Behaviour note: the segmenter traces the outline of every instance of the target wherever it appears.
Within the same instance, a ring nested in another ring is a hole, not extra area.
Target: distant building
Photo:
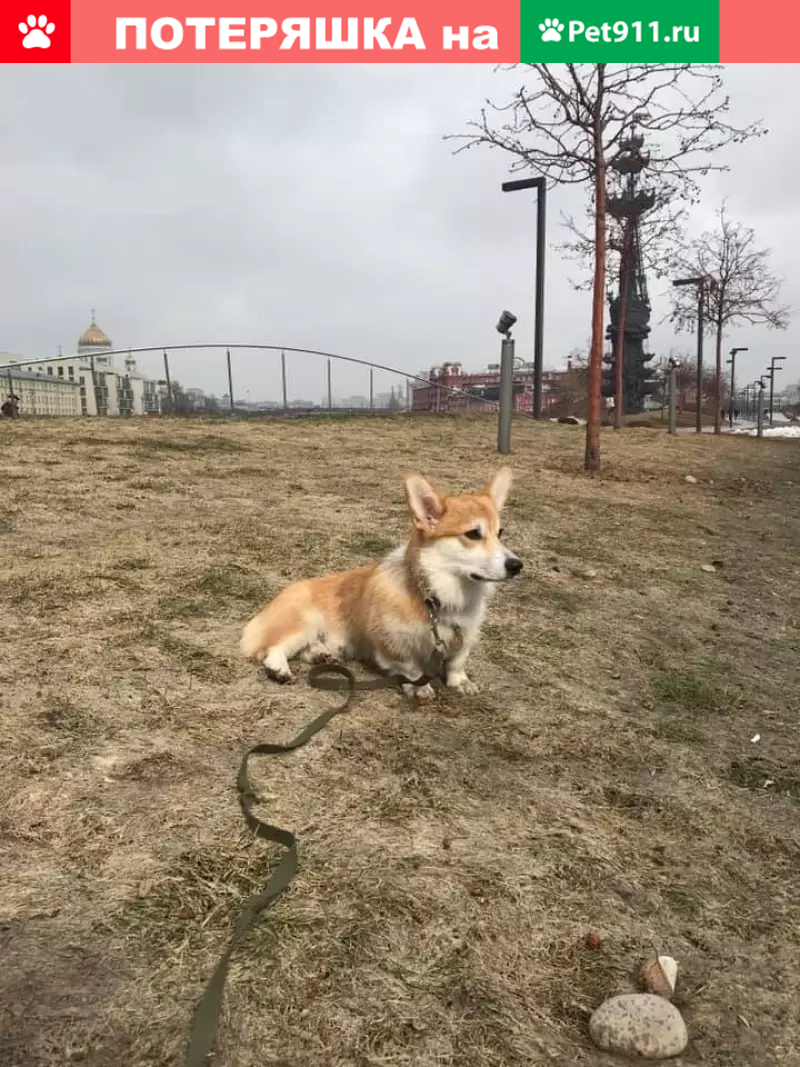
[[[31,376],[78,388],[78,410],[60,413],[91,415],[128,416],[159,413],[163,408],[158,383],[138,373],[135,358],[130,354],[124,358],[124,370],[117,369],[110,354],[113,348],[111,341],[98,325],[93,310],[90,324],[77,341],[77,355],[27,364],[24,357],[0,354],[0,362],[3,367],[14,364]],[[26,390],[30,403],[23,399],[20,406],[20,414],[44,415],[54,413],[46,409],[45,398],[49,398],[52,407],[56,393],[43,387],[38,390],[29,385]],[[67,404],[66,397],[72,395],[71,390],[57,394],[63,399],[58,402],[62,408]]]
[[[58,416],[75,416],[81,413],[79,386],[77,382],[29,372],[18,367],[4,366],[0,373],[0,388],[3,400],[12,395],[19,398],[19,415]],[[0,359],[9,354],[1,353]]]
[[[413,412],[458,412],[468,410],[480,410],[486,402],[499,403],[500,383],[500,364],[489,364],[486,370],[474,373],[465,373],[460,362],[447,362],[440,366],[431,368],[427,375],[421,372],[420,377],[427,377],[426,383],[416,382],[411,385],[412,400],[411,407]],[[532,412],[534,382],[533,363],[523,363],[515,369],[513,380],[513,405],[515,410]],[[555,406],[556,396],[577,372],[569,360],[566,371],[544,371],[542,384],[543,408],[546,413],[551,400]]]

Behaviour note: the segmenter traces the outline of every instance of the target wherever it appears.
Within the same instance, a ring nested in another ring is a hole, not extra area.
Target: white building
[[[0,357],[3,367],[16,362],[28,374],[78,386],[79,408],[74,414],[120,416],[143,415],[161,412],[161,396],[157,382],[137,373],[136,361],[130,353],[124,360],[124,370],[117,369],[110,354],[113,348],[111,339],[98,327],[93,309],[91,323],[78,339],[77,355],[27,364],[24,359],[6,354]],[[42,414],[47,412],[34,412],[22,401],[21,414]]]
[[[15,396],[19,399],[19,415],[54,416],[73,416],[81,414],[81,403],[78,383],[60,378],[30,372],[19,367],[7,365],[0,372],[0,389],[2,397]],[[8,355],[3,353],[0,358]]]
[[[186,398],[190,406],[191,410],[198,412],[204,410],[206,402],[204,390],[197,388],[187,388],[185,391]]]

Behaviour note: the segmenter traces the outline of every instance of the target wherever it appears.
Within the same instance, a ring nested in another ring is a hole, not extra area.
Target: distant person
[[[19,414],[19,398],[13,395],[10,395],[0,408],[3,416],[11,418],[17,417]]]
[[[735,409],[734,412],[734,416],[735,420],[738,420],[740,415],[739,409]]]

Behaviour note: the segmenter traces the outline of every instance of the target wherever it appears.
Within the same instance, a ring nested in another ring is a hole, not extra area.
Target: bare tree
[[[567,369],[553,375],[549,385],[547,400],[547,413],[549,417],[554,418],[577,415],[586,409],[588,370],[589,360],[588,355],[589,347],[587,343],[586,349],[577,348],[572,350],[567,357]]]
[[[202,405],[202,409],[205,413],[212,414],[220,414],[222,409],[221,409],[219,401],[215,395],[203,397]]]
[[[193,406],[186,392],[178,380],[172,379],[165,403],[165,413],[176,415],[187,415],[192,413]]]
[[[621,154],[625,136],[635,121],[650,147],[650,173],[672,182],[687,200],[696,195],[695,176],[727,168],[711,162],[712,154],[721,147],[765,132],[759,123],[740,129],[727,122],[728,98],[723,94],[718,65],[594,64],[529,64],[530,84],[521,86],[508,103],[499,107],[489,103],[466,133],[454,137],[465,142],[458,151],[481,145],[502,150],[514,157],[510,170],[536,170],[552,184],[587,184],[592,191],[594,260],[593,269],[592,347],[589,368],[585,469],[600,469],[601,384],[604,331],[604,292],[606,276],[606,194],[608,169]],[[496,126],[489,114],[502,116]]]
[[[706,330],[715,337],[715,364],[713,393],[715,400],[715,433],[721,433],[722,371],[722,346],[726,329],[737,323],[763,325],[773,329],[787,329],[791,308],[779,303],[782,281],[773,273],[768,264],[769,250],[756,248],[754,230],[729,219],[724,201],[717,214],[718,224],[715,229],[704,232],[678,260],[677,269],[686,276],[710,276],[717,284],[707,292]],[[673,307],[672,318],[678,329],[697,330],[697,306],[694,292],[681,288],[673,291]]]

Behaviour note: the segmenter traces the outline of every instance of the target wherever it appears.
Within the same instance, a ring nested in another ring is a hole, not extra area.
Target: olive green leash
[[[415,681],[395,675],[357,681],[353,673],[347,667],[337,664],[315,666],[309,671],[308,684],[314,688],[327,691],[347,691],[341,704],[322,713],[310,723],[291,741],[284,744],[265,742],[251,747],[243,756],[237,775],[237,784],[239,803],[247,826],[257,838],[283,846],[286,850],[264,887],[247,900],[237,920],[228,946],[218,963],[195,1010],[189,1036],[186,1067],[206,1067],[216,1039],[230,960],[237,946],[243,941],[262,913],[290,884],[298,869],[298,844],[296,835],[288,830],[263,821],[255,815],[253,809],[258,799],[252,788],[249,772],[250,757],[260,755],[283,755],[303,747],[334,718],[350,710],[357,693],[398,687],[410,684],[418,687],[440,678],[444,669],[445,651],[436,628],[436,609],[429,604],[435,648],[424,675]]]

